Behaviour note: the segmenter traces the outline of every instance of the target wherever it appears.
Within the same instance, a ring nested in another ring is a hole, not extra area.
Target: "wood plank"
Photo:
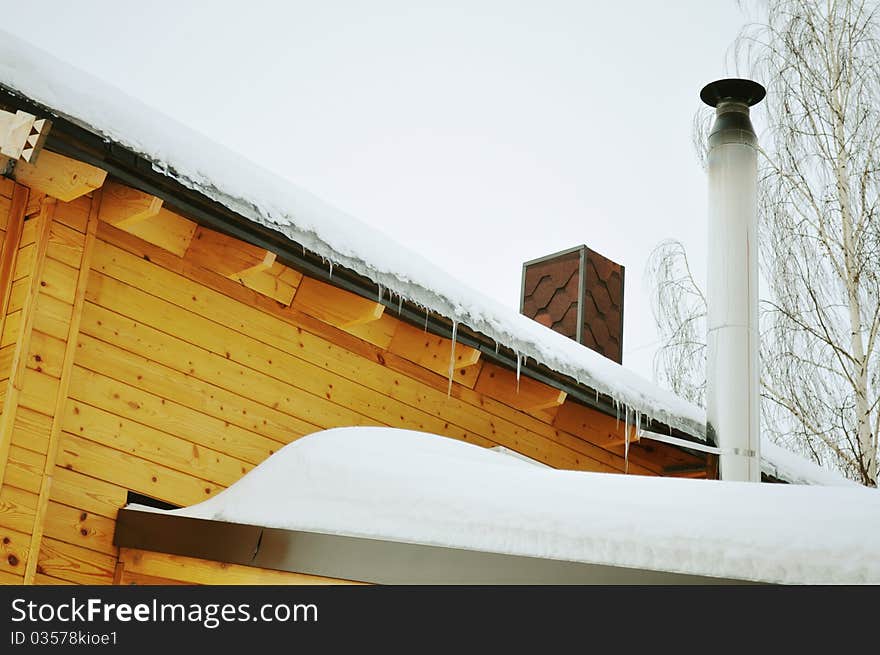
[[[205,357],[204,353],[192,351],[182,363],[177,356],[170,362],[167,354],[157,353],[166,366],[177,367],[186,364],[191,373],[205,379],[206,373],[199,374],[200,369],[216,371],[207,378],[248,397],[274,399],[279,409],[322,427],[380,424],[390,416],[400,417],[408,428],[441,431],[449,429],[443,422],[417,412],[383,396],[364,392],[364,388],[347,380],[341,380],[324,368],[287,355],[283,352],[260,343],[173,305],[101,275],[94,274],[90,282],[90,299],[123,315],[145,319],[156,328],[172,331],[182,338],[197,342],[200,347],[212,350],[216,356]],[[263,368],[269,375],[289,384],[299,391],[285,390],[286,394],[278,394],[278,383],[254,371],[249,371],[234,363],[239,361]],[[282,342],[287,348],[299,350],[303,345],[288,334]],[[318,398],[306,398],[301,395],[302,390]],[[254,397],[255,389],[265,390]]]
[[[305,584],[358,584],[348,581],[305,574],[252,567],[129,548],[121,548],[119,558],[124,564],[126,572],[139,573],[199,584],[253,585],[280,584],[290,585]]]
[[[176,586],[193,584],[184,581],[176,580],[127,571],[124,567],[118,584],[129,586],[163,586],[172,585]]]
[[[47,507],[43,524],[43,538],[53,538],[66,543],[115,556],[118,549],[112,544],[115,527],[115,521],[97,514],[92,514],[81,508],[72,507],[59,503],[50,501]]]
[[[379,422],[369,419],[322,396],[294,387],[286,387],[276,379],[244,367],[232,360],[206,351],[149,327],[137,324],[125,325],[126,320],[107,310],[88,305],[84,314],[84,333],[113,341],[117,348],[83,337],[80,342],[78,360],[83,366],[150,392],[168,397],[198,411],[259,434],[264,434],[281,443],[287,443],[294,438],[321,428],[348,425],[374,425]],[[284,354],[278,352],[280,366]]]
[[[47,251],[47,257],[76,269],[80,267],[82,257],[84,241],[84,235],[78,231],[55,219],[50,227],[50,239]],[[56,218],[61,209],[56,208]]]
[[[0,348],[0,380],[4,381],[9,378],[13,356],[16,344],[12,343]]]
[[[127,489],[117,485],[64,468],[56,467],[53,474],[53,481],[50,492],[50,498],[55,501],[115,520],[118,510],[127,504]]]
[[[220,491],[223,487],[125,453],[68,433],[62,433],[56,466],[97,478],[128,489],[180,506],[196,504]]]
[[[343,328],[345,332],[376,346],[383,350],[388,348],[400,322],[388,312],[385,312],[380,319],[359,325],[350,326]]]
[[[77,362],[86,368],[115,378],[149,392],[175,401],[197,411],[210,415],[271,439],[281,444],[288,443],[295,437],[317,431],[319,427],[268,406],[266,398],[254,400],[196,377],[192,358],[194,346],[91,303],[86,303],[83,313],[82,333],[78,347]],[[152,360],[154,358],[177,363],[178,367],[172,368]],[[268,402],[275,404],[274,396],[270,396]]]
[[[480,357],[480,351],[461,344],[455,344],[454,352],[452,341],[424,331],[408,324],[400,322],[388,350],[440,374],[447,375],[450,369],[450,363],[453,370],[461,369],[476,364]]]
[[[45,456],[22,448],[12,443],[10,447],[4,480],[4,485],[9,485],[35,494],[39,493],[45,461]]]
[[[26,297],[30,286],[30,278],[27,276],[13,282],[12,285],[9,297],[7,312],[11,313],[22,309]]]
[[[139,238],[162,249],[183,257],[189,247],[198,225],[177,214],[162,207],[156,216],[148,221],[133,224],[126,227],[126,231]]]
[[[32,191],[30,195],[26,211],[26,217],[32,217],[38,214],[42,209],[43,204],[46,202],[54,202],[56,199],[50,197],[43,193],[36,191]]]
[[[65,340],[67,345],[65,351],[54,409],[52,413],[53,418],[30,548],[31,553],[43,553],[48,542],[44,537],[44,531],[59,537],[63,536],[64,532],[58,533],[65,527],[69,530],[70,522],[66,513],[60,513],[64,505],[51,505],[50,496],[52,483],[62,439],[62,420],[70,386],[75,353],[86,287],[104,193],[100,189],[93,196],[85,229],[80,267],[70,277],[76,281],[72,298],[72,313]],[[113,522],[99,514],[86,525],[89,515],[83,510],[78,517],[73,536],[77,539],[89,540],[88,545],[94,548],[108,548],[115,554],[114,549],[108,540],[112,540]],[[33,556],[26,566],[25,583],[32,582],[38,571]],[[46,573],[45,567],[38,572]],[[68,300],[62,295],[59,300]],[[41,284],[47,285],[45,278]]]
[[[41,573],[37,573],[34,578],[33,585],[50,586],[60,586],[64,585],[71,586],[78,584],[70,581],[52,577]]]
[[[89,214],[83,246],[81,269],[70,269],[76,271],[72,277],[75,281],[74,291],[72,299],[73,312],[66,339],[66,345],[58,389],[56,394],[46,460],[30,550],[34,552],[40,552],[44,531],[48,521],[46,517],[49,510],[49,499],[60,439],[62,416],[67,399],[75,352],[75,344],[77,340],[91,256],[94,246],[99,214],[102,205],[103,191],[98,191],[94,195]],[[26,568],[25,583],[32,582],[36,573],[36,567],[33,559]],[[91,531],[80,525],[80,534],[84,537],[90,536]],[[85,520],[87,514],[83,513],[80,519]]]
[[[12,357],[10,378],[12,385],[7,397],[11,411],[8,416],[4,416],[0,433],[5,433],[9,428],[14,417],[14,409],[19,404],[15,395],[22,390],[26,373],[26,361],[29,350],[37,303],[42,288],[40,280],[43,272],[48,242],[49,229],[54,211],[54,204],[44,205],[37,219],[38,234],[35,243],[19,250],[19,256],[26,250],[33,249],[32,274],[30,278],[30,285],[25,295],[20,312],[20,323],[17,347]]]
[[[26,566],[28,555],[28,547],[31,536],[27,533],[0,526],[0,572],[15,575],[23,575]]]
[[[21,235],[18,246],[20,249],[35,243],[37,239],[38,229],[40,221],[35,220],[31,217],[27,217],[29,214],[28,210],[26,209],[26,218],[22,226]],[[29,194],[29,201],[33,195],[35,194]]]
[[[41,333],[37,330],[32,330],[29,352],[26,359],[26,366],[34,371],[60,379],[66,344],[63,340]]]
[[[131,421],[83,403],[74,401],[67,403],[62,424],[64,430],[121,451],[224,486],[230,486],[254,467],[250,464],[176,436]]]
[[[90,165],[50,151],[42,151],[36,164],[31,164],[21,161],[16,164],[13,175],[18,183],[63,201],[69,202],[102,186],[106,177],[106,171]]]
[[[19,405],[51,417],[54,410],[55,402],[59,388],[59,380],[49,376],[26,368],[22,377],[22,387],[19,394]]]
[[[107,585],[112,584],[116,561],[116,557],[47,537],[42,540],[36,570],[37,574],[47,575],[59,579],[86,585]]]
[[[92,200],[90,196],[83,196],[69,202],[64,202],[60,201],[56,203],[55,212],[55,220],[60,223],[80,233],[85,233],[89,215],[91,210]]]
[[[73,315],[73,306],[46,294],[41,294],[37,296],[33,327],[34,331],[38,331],[61,340],[66,340]]]
[[[22,312],[19,310],[7,315],[4,322],[2,336],[0,336],[0,347],[4,347],[17,344],[21,329],[21,324]],[[14,356],[10,362],[10,366],[14,360]]]
[[[23,585],[23,576],[10,573],[4,571],[0,571],[0,585]]]
[[[0,491],[0,526],[24,533],[28,533],[32,530],[38,497],[34,494],[5,484]]]
[[[26,407],[19,407],[15,419],[12,443],[26,449],[43,455],[47,452],[52,420],[49,416],[36,412]]]
[[[39,412],[44,405],[46,398],[40,394],[51,392],[53,387],[52,378],[26,368],[26,361],[29,350],[36,303],[40,287],[38,282],[43,266],[48,239],[48,229],[52,216],[52,205],[44,205],[38,217],[38,233],[36,242],[28,247],[34,251],[32,265],[34,274],[22,305],[22,309],[17,312],[19,324],[16,331],[16,346],[9,364],[9,379],[3,383],[3,413],[0,419],[0,487],[6,479],[11,469],[7,462],[12,446],[12,436],[19,406],[26,406]],[[7,316],[4,322],[4,331],[0,338],[0,347],[7,344],[2,342],[8,339],[6,329],[11,317]],[[21,204],[23,194],[17,185],[15,201]],[[8,302],[8,291],[4,291],[3,302],[4,308]],[[4,265],[4,272],[9,269]]]
[[[293,302],[293,307],[298,310],[334,326],[345,328],[372,322],[380,319],[384,312],[384,304],[357,295],[310,277],[303,277],[296,292]]]
[[[7,198],[11,198],[13,193],[14,187],[14,181],[10,179],[4,177],[0,177],[0,196]]]
[[[73,304],[78,274],[78,270],[58,261],[47,257],[45,261],[40,279],[40,293],[45,294],[69,304]]]
[[[108,180],[102,187],[103,193],[99,215],[99,219],[122,229],[158,215],[163,203],[162,199],[112,180]]]
[[[14,267],[12,277],[13,281],[21,279],[31,275],[33,271],[34,264],[37,248],[35,243],[30,243],[19,248]]]
[[[575,435],[607,448],[612,448],[624,443],[626,435],[626,422],[622,416],[619,420],[572,401],[567,401],[561,406],[554,422],[555,426]],[[630,426],[630,443],[636,441],[634,426]]]
[[[70,398],[101,409],[111,414],[143,425],[167,434],[181,436],[191,443],[235,456],[245,462],[258,463],[281,448],[281,444],[209,416],[195,412],[186,407],[77,366],[73,370]]]
[[[268,270],[251,273],[240,280],[241,284],[261,294],[274,299],[284,306],[290,305],[298,287],[299,283],[303,276],[300,272],[285,266],[276,261]]]
[[[486,395],[518,409],[525,411],[533,411],[547,409],[561,405],[566,397],[566,393],[523,375],[518,378],[515,372],[490,363],[485,363],[474,388],[477,392]]]
[[[201,226],[196,231],[185,256],[198,265],[231,279],[242,280],[250,274],[270,269],[275,262],[275,254],[266,250]]]
[[[311,364],[248,338],[125,285],[121,288],[116,280],[95,274],[90,282],[90,298],[127,316],[144,318],[157,327],[175,333],[178,337],[199,342],[199,346],[221,351],[214,354],[206,353],[200,348],[178,353],[164,346],[154,348],[152,354],[165,365],[222,386],[232,392],[264,402],[270,398],[274,408],[325,428],[352,425],[376,425],[392,419],[400,426],[463,438],[475,438],[447,422],[333,374],[322,367]],[[262,368],[266,373],[241,366],[240,361]],[[124,348],[130,350],[138,346],[127,341]],[[291,388],[279,388],[279,381],[289,384]]]

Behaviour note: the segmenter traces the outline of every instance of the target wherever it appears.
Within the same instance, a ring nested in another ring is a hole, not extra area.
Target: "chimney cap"
[[[744,103],[751,107],[765,98],[766,90],[762,85],[752,80],[737,78],[728,78],[715,81],[708,84],[701,90],[700,97],[704,103],[715,108],[723,100],[730,100]]]

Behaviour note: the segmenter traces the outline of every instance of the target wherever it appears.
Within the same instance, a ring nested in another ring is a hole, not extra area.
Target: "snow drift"
[[[744,580],[784,583],[880,583],[880,493],[860,487],[841,488],[639,477],[546,469],[499,452],[437,436],[404,430],[360,427],[336,429],[315,433],[286,446],[228,489],[198,505],[170,512],[177,515],[294,530],[301,530],[544,558]]]

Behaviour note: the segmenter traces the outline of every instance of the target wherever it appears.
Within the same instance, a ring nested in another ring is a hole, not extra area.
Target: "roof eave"
[[[15,110],[20,109],[36,115],[52,115],[54,123],[44,147],[60,154],[88,163],[103,169],[123,183],[160,198],[171,208],[200,224],[276,253],[278,261],[313,277],[366,298],[379,301],[403,320],[447,339],[452,337],[453,325],[451,320],[409,301],[401,302],[384,297],[377,282],[344,267],[334,266],[331,273],[324,260],[278,231],[257,223],[235,212],[197,190],[187,187],[172,176],[173,171],[161,171],[149,160],[128,148],[96,134],[50,108],[39,104],[0,84],[0,106]],[[619,406],[614,399],[530,359],[519,367],[522,374],[565,392],[568,398],[612,417],[619,417]],[[496,344],[493,339],[459,324],[456,333],[457,342],[480,351],[485,360],[516,371],[518,353],[509,347]],[[705,442],[703,426],[695,425],[687,431],[654,420],[652,425],[674,436],[696,443]]]

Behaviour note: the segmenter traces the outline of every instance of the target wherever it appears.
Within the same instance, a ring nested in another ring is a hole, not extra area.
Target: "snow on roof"
[[[106,84],[10,34],[0,31],[0,82],[91,131],[135,151],[153,163],[154,168],[253,221],[279,231],[316,254],[367,277],[385,289],[469,327],[514,350],[611,397],[635,411],[697,436],[703,434],[705,419],[701,410],[593,351],[545,327],[473,289],[370,226],[330,206],[278,176]]]
[[[764,438],[761,442],[762,473],[791,484],[803,484],[833,486],[862,486],[836,472],[827,469]]]
[[[268,527],[345,535],[571,561],[735,579],[784,583],[880,583],[880,493],[863,487],[837,488],[628,476],[547,469],[498,452],[443,437],[389,428],[336,428],[309,435],[283,448],[225,491],[198,505],[170,512],[177,515]]]
[[[483,334],[509,348],[610,397],[633,411],[705,440],[705,411],[612,361],[475,290],[368,225],[329,206],[311,194],[103,82],[12,35],[0,30],[0,83],[109,141],[118,142],[152,162],[154,169],[203,194],[256,223],[275,229],[327,260],[353,270],[399,296],[419,304]],[[785,466],[771,459],[769,467],[800,481],[815,481],[823,477],[822,470],[801,458],[786,456]]]

